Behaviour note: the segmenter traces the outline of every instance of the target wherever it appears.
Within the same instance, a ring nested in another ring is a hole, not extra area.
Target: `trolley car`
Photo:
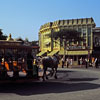
[[[33,58],[27,57],[29,56],[27,55],[32,53],[32,47],[30,46],[25,45],[20,41],[2,41],[1,39],[0,44],[0,80],[4,80],[21,79],[25,78],[26,79],[30,78],[34,78],[35,75],[35,78],[38,78],[38,69],[34,67],[33,66],[31,63],[29,66],[27,62],[30,60],[32,64],[33,61]]]

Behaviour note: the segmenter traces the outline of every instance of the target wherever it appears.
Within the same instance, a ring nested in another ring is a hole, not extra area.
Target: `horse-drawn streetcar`
[[[31,54],[32,54],[32,47],[30,46],[25,45],[20,41],[2,41],[1,39],[0,44],[0,81],[3,80],[9,80],[16,79],[17,80],[25,78],[25,79],[32,78],[34,79],[35,76],[35,78],[37,77],[38,79],[38,68],[36,68],[36,65],[34,68],[33,61],[34,59],[33,58]]]

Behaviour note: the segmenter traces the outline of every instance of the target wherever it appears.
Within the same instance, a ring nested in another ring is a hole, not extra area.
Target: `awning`
[[[41,56],[47,53],[44,51],[43,51],[39,53],[35,56]]]
[[[50,43],[51,42],[46,42],[46,45],[49,45]]]
[[[59,53],[59,55],[64,55],[64,50],[60,50]]]
[[[69,51],[68,50],[67,55],[88,55],[88,51]]]
[[[57,50],[55,50],[51,52],[47,55],[49,56],[52,56],[58,52],[60,51]]]
[[[88,51],[86,50],[82,50],[84,51],[66,51],[65,55],[66,54],[67,55],[88,55],[89,53]],[[63,50],[61,51],[59,51],[59,55],[64,55],[64,52]],[[90,51],[90,53],[90,55],[91,53]]]

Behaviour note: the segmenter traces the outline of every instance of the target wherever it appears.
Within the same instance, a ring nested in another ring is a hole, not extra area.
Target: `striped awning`
[[[47,55],[49,56],[52,56],[58,52],[60,51],[57,50],[55,50],[51,52]]]
[[[41,56],[45,54],[47,52],[43,51],[39,53],[35,56]]]

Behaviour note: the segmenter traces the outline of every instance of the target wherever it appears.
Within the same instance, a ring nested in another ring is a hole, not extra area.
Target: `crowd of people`
[[[81,57],[79,60],[79,65],[85,65],[87,69],[89,67],[94,67],[98,68],[99,60],[97,57],[85,58],[85,59]]]
[[[69,58],[65,59],[64,58],[63,56],[61,60],[62,62],[62,68],[64,68],[64,66],[68,66],[66,67],[68,68],[70,64],[72,67],[73,61],[73,60]]]
[[[95,59],[94,57],[90,58],[83,58],[81,57],[78,61],[78,62],[77,66],[78,64],[81,68],[83,66],[87,68],[90,67],[94,67],[98,68],[99,60],[97,57]],[[72,66],[74,61],[73,60],[72,58],[66,58],[66,60],[63,56],[61,59],[62,64],[62,68],[64,68],[65,65],[68,69],[69,65],[71,67]]]
[[[77,62],[77,66],[82,67],[88,68],[89,67],[93,67],[98,68],[99,66],[99,59],[97,57],[93,57],[89,58],[88,57],[84,58],[80,57]],[[60,67],[64,68],[65,66],[66,68],[74,66],[74,60],[73,59],[68,57],[66,59],[63,55],[62,57],[59,57],[59,61]],[[42,56],[41,56],[39,57],[38,57],[35,59],[35,63],[39,65],[40,66],[41,66],[41,62]]]

